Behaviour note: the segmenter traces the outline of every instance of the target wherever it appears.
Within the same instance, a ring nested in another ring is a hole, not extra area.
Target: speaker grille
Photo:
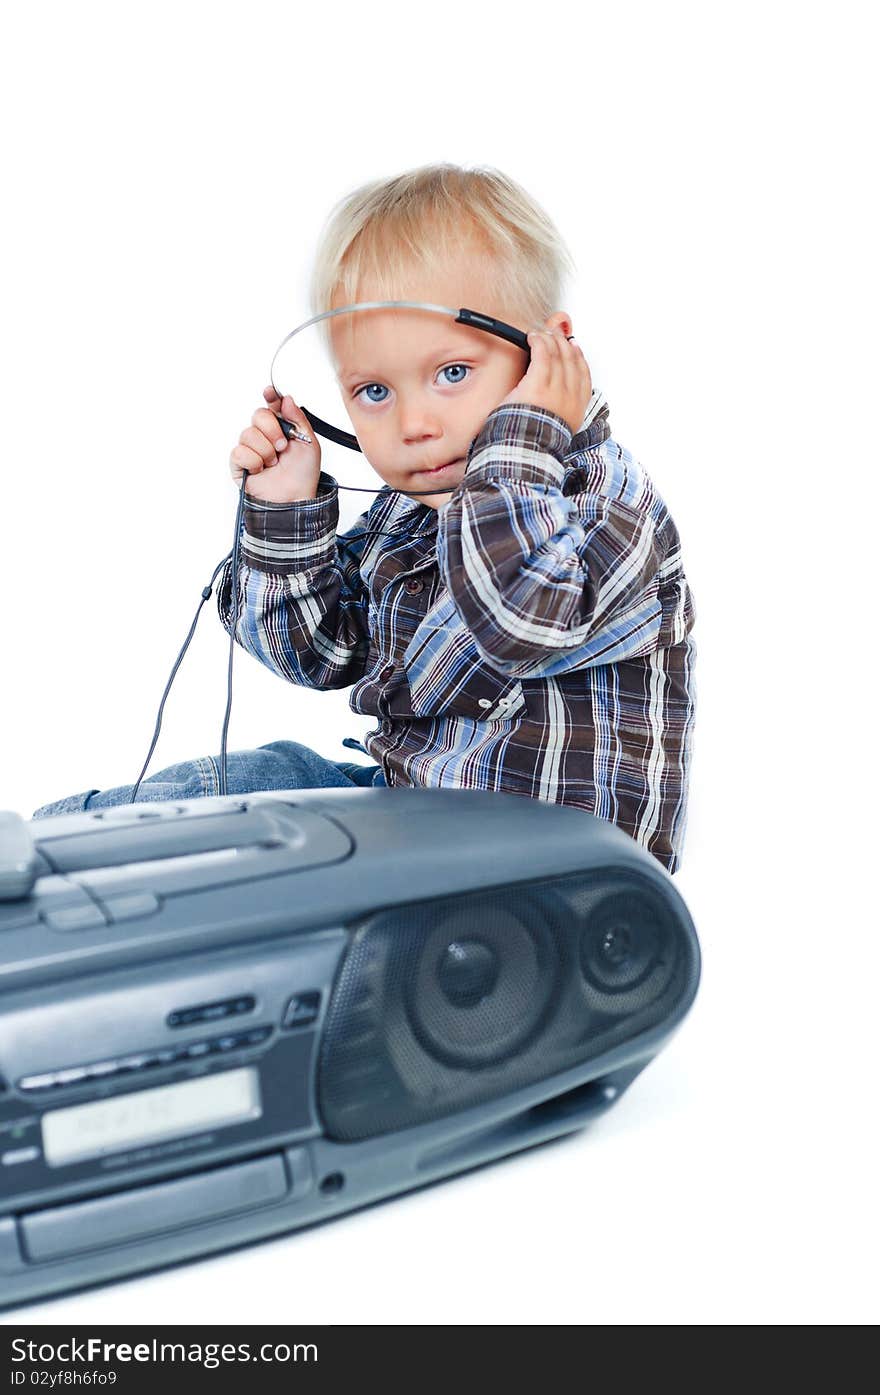
[[[663,1023],[696,989],[699,962],[695,939],[675,903],[652,882],[628,871],[583,875],[468,894],[378,911],[354,926],[331,999],[319,1059],[318,1102],[327,1135],[339,1141],[355,1141],[432,1120],[494,1098],[587,1061]]]

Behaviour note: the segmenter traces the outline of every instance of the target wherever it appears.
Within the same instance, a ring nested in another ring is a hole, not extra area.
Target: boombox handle
[[[483,1132],[471,1132],[437,1150],[423,1155],[419,1161],[419,1171],[430,1172],[440,1169],[445,1174],[452,1166],[457,1170],[478,1166],[504,1155],[537,1145],[579,1130],[614,1104],[650,1061],[653,1051],[635,1063],[628,1064],[566,1091],[491,1126]]]

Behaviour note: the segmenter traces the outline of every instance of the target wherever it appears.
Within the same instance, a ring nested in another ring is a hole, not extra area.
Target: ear
[[[545,328],[550,329],[560,329],[562,333],[568,336],[573,334],[573,327],[571,319],[567,312],[563,311],[557,311],[547,318],[545,322]]]

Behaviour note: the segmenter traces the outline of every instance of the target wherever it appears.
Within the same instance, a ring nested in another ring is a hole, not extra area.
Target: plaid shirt
[[[256,658],[290,682],[321,690],[352,686],[350,707],[379,721],[363,748],[381,766],[388,785],[456,787],[503,791],[580,807],[618,824],[673,873],[679,866],[685,831],[694,706],[694,611],[674,522],[641,464],[611,438],[605,397],[595,392],[582,429],[574,435],[555,413],[525,404],[503,405],[492,413],[471,445],[465,476],[439,512],[385,486],[350,531],[337,536],[337,481],[322,473],[317,499],[282,506],[245,498],[236,640]],[[231,625],[231,561],[227,561],[218,590],[218,612],[228,632]]]

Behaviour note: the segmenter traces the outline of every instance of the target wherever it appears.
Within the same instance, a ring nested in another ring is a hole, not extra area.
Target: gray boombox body
[[[15,852],[0,856],[0,1095],[0,1306],[179,1262],[307,1225],[573,1131],[614,1102],[675,1029],[693,1001],[699,978],[699,947],[688,911],[665,870],[618,828],[583,812],[504,793],[347,787],[135,804],[17,824]]]

